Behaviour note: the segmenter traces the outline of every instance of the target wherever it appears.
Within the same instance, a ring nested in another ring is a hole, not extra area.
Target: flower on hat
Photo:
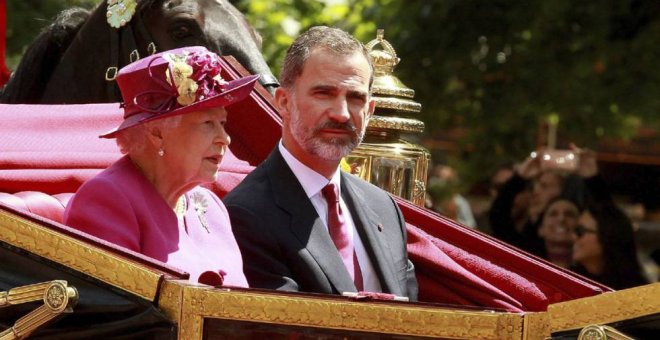
[[[117,83],[121,91],[123,100],[124,121],[116,128],[100,136],[102,138],[116,138],[118,132],[146,122],[191,112],[195,112],[230,105],[249,96],[259,76],[255,75],[245,77],[227,82],[221,76],[223,61],[219,56],[202,46],[190,46],[157,53],[123,67],[117,74]]]
[[[177,101],[181,106],[187,106],[199,100],[203,100],[223,92],[223,86],[227,83],[220,75],[221,68],[219,59],[215,54],[204,52],[206,53],[174,54],[165,54],[164,57],[168,62],[170,67],[166,72],[166,77],[169,84],[175,86],[178,94]]]

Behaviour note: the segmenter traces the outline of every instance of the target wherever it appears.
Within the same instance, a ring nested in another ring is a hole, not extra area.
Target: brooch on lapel
[[[198,217],[201,224],[209,234],[210,232],[208,227],[208,223],[205,216],[206,212],[207,212],[208,204],[205,197],[200,193],[193,193],[191,196],[193,207]]]

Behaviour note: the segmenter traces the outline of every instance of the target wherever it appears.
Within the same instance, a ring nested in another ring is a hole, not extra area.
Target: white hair
[[[148,142],[148,133],[152,128],[157,127],[163,130],[170,130],[178,127],[181,121],[181,115],[177,115],[172,117],[157,120],[137,125],[126,129],[117,133],[116,142],[122,154],[134,154],[143,151]]]

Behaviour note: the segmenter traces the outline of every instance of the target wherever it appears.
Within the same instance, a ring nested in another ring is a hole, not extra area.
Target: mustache
[[[322,125],[318,126],[316,130],[329,129],[338,130],[342,130],[348,132],[355,133],[357,129],[356,128],[354,124],[352,122],[348,121],[344,123],[333,121],[328,121],[328,122],[322,124]]]

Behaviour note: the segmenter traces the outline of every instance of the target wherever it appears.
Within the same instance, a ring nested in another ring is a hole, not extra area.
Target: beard
[[[294,140],[308,153],[329,161],[340,161],[343,157],[347,155],[362,142],[366,129],[366,120],[361,131],[358,131],[354,124],[350,121],[343,123],[332,121],[328,121],[316,126],[310,127],[304,126],[300,119],[301,114],[296,107],[291,112],[291,133]],[[329,138],[321,136],[321,130],[328,129],[347,131],[347,136],[333,137]]]

